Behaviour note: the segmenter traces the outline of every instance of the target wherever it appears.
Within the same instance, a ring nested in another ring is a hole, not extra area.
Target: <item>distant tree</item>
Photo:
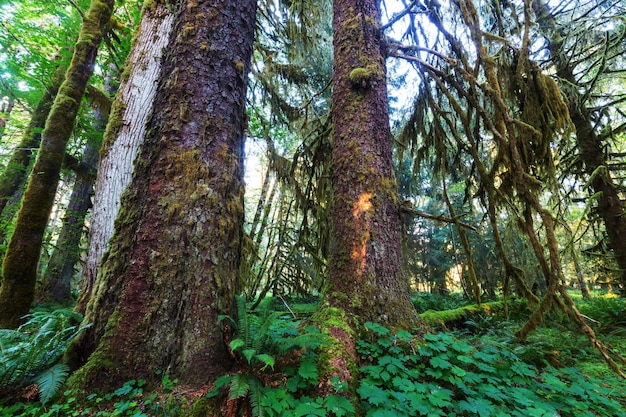
[[[111,107],[111,100],[99,90],[91,89],[89,94],[93,103],[93,131],[87,139],[82,156],[74,168],[75,178],[72,190],[62,223],[62,227],[51,256],[46,266],[43,278],[43,288],[36,297],[39,300],[53,301],[60,304],[69,305],[74,303],[71,288],[76,264],[79,260],[82,250],[80,245],[85,229],[85,221],[88,211],[92,206],[91,201],[96,175],[102,139],[102,133],[106,125]],[[113,77],[109,73],[106,89],[112,90]],[[94,97],[99,94],[98,100]]]
[[[606,32],[604,26],[601,33],[594,33],[586,29],[570,36],[568,27],[557,22],[549,4],[542,0],[534,0],[532,4],[541,32],[547,41],[547,46],[551,61],[556,65],[556,74],[562,82],[562,90],[568,99],[570,117],[574,126],[579,157],[582,162],[599,216],[603,221],[608,241],[620,271],[617,284],[626,292],[626,212],[622,185],[614,178],[606,149],[608,140],[626,129],[626,122],[613,128],[610,115],[607,122],[603,114],[610,114],[617,105],[624,102],[624,96],[614,96],[612,90],[602,94],[598,87],[602,79],[611,73],[621,71],[613,64],[625,58],[626,28],[621,15],[625,10],[623,6],[614,5],[614,14],[606,14],[602,2],[587,4],[584,9],[585,15],[605,14],[599,18],[615,22],[615,28]],[[617,114],[623,115],[623,110],[618,110]]]

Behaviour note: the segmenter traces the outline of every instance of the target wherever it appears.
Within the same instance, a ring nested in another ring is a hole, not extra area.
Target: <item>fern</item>
[[[55,393],[56,393],[67,378],[69,370],[68,366],[64,364],[57,364],[41,373],[35,378],[35,382],[37,383],[39,391],[39,397],[42,404],[46,404]]]
[[[52,311],[36,311],[29,315],[28,321],[17,330],[0,329],[0,395],[5,398],[10,398],[16,395],[20,389],[36,383],[40,391],[40,399],[44,404],[55,394],[67,376],[67,369],[62,365],[55,365],[64,353],[68,344],[84,327],[79,326],[82,316],[66,308]]]
[[[236,301],[238,315],[236,320],[229,316],[219,316],[219,322],[226,321],[232,325],[238,336],[229,343],[230,350],[236,355],[243,369],[235,374],[224,376],[217,381],[214,389],[209,393],[209,397],[215,396],[220,388],[229,386],[229,399],[245,398],[249,400],[253,417],[260,417],[278,415],[273,413],[269,413],[262,405],[275,389],[271,385],[266,385],[267,381],[271,381],[277,357],[283,357],[291,351],[298,349],[307,349],[307,354],[300,356],[303,376],[297,375],[297,371],[291,371],[293,377],[299,378],[293,382],[297,385],[304,379],[308,382],[317,379],[317,370],[311,357],[315,356],[310,352],[326,341],[325,336],[313,327],[307,327],[302,335],[298,328],[299,322],[286,318],[284,312],[278,312],[270,311],[270,306],[263,303],[255,314],[248,311],[244,298],[237,296]],[[293,405],[287,402],[283,405],[289,408]]]

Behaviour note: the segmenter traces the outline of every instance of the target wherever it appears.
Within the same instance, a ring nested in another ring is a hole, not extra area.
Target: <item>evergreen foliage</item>
[[[28,321],[17,330],[7,329],[0,329],[0,398],[16,398],[24,388],[31,386],[39,393],[40,400],[44,405],[56,394],[68,375],[69,368],[63,364],[57,363],[63,355],[68,344],[84,328],[79,325],[82,318],[79,314],[66,309],[49,311],[36,311],[29,315]]]

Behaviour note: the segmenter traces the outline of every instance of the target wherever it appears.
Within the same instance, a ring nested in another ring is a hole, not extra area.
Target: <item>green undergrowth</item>
[[[79,326],[83,316],[68,309],[57,309],[49,310],[40,308],[33,311],[27,317],[27,321],[16,330],[8,329],[0,329],[0,399],[12,400],[20,396],[28,398],[32,397],[37,398],[44,404],[52,398],[67,378],[69,369],[66,365],[59,362],[64,353],[69,342],[74,339],[83,328]]]
[[[137,417],[166,416],[180,416],[183,409],[181,401],[171,394],[177,381],[170,380],[167,375],[163,375],[159,394],[152,392],[148,394],[143,392],[147,381],[141,379],[128,381],[112,392],[102,395],[93,393],[86,396],[84,400],[77,400],[84,395],[79,396],[69,390],[64,392],[61,400],[54,404],[48,406],[37,403],[18,403],[11,405],[0,406],[0,417],[19,416],[48,417],[76,417],[89,416],[98,417],[121,416]]]
[[[270,311],[267,304],[262,304],[255,314],[249,312],[243,298],[237,298],[238,313],[237,320],[223,315],[219,320],[226,320],[235,326],[236,337],[228,344],[237,361],[237,371],[219,378],[207,397],[212,399],[227,390],[228,401],[235,402],[240,410],[248,410],[252,416],[265,417],[290,417],[335,415],[339,417],[354,414],[354,407],[342,394],[347,387],[336,379],[332,381],[332,394],[322,397],[314,395],[319,378],[317,354],[316,349],[327,343],[327,339],[317,328],[310,326],[302,328],[301,321],[293,320],[291,315],[286,315],[281,311]]]
[[[224,316],[219,319],[236,331],[228,345],[236,361],[232,372],[218,379],[202,404],[225,404],[229,416],[239,415],[264,417],[337,416],[354,416],[358,407],[365,417],[406,416],[527,416],[626,417],[626,382],[612,374],[585,337],[576,330],[567,319],[554,314],[548,316],[545,323],[523,343],[515,339],[514,334],[522,322],[516,315],[527,308],[523,302],[509,304],[508,315],[498,308],[482,308],[477,314],[461,315],[453,332],[425,334],[422,339],[404,331],[395,334],[378,324],[366,323],[368,338],[358,342],[361,375],[358,387],[348,387],[335,377],[319,396],[320,368],[318,350],[327,346],[327,336],[301,319],[301,311],[292,300],[267,299],[252,313],[243,299],[237,299],[238,313],[236,318]],[[132,380],[110,393],[77,395],[68,390],[56,401],[0,402],[0,416],[195,416],[192,405],[175,392],[176,381],[164,373],[159,389],[144,393],[145,380]],[[624,299],[576,300],[577,304],[603,342],[622,355],[626,353],[623,317]],[[77,332],[76,323],[68,323],[59,340],[64,341]],[[31,337],[40,333],[40,325],[27,329]],[[308,300],[303,305],[316,305]]]
[[[359,353],[367,364],[361,368],[362,378],[358,390],[366,417],[400,416],[473,416],[508,417],[575,416],[579,417],[596,416],[617,417],[626,416],[626,384],[623,380],[610,376],[601,379],[583,374],[579,369],[570,367],[557,369],[550,366],[540,370],[533,365],[525,362],[512,352],[499,346],[486,343],[476,347],[447,333],[424,334],[424,343],[418,343],[410,332],[393,333],[378,324],[367,323],[372,335],[372,340],[359,342]]]

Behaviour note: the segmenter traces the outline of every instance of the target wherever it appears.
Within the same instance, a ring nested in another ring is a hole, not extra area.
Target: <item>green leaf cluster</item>
[[[3,398],[14,398],[20,389],[35,384],[37,385],[40,400],[44,405],[55,395],[67,377],[69,369],[65,364],[57,363],[64,353],[69,342],[77,336],[79,332],[87,326],[80,327],[81,315],[65,308],[52,311],[35,311],[29,317],[28,321],[17,330],[5,329],[0,329],[0,393]]]
[[[137,417],[160,416],[171,416],[180,415],[181,405],[175,401],[171,401],[171,397],[159,396],[156,392],[146,396],[144,392],[146,380],[141,379],[128,381],[112,392],[104,394],[93,393],[84,397],[80,394],[80,401],[72,390],[65,391],[61,400],[56,402],[48,407],[44,405],[32,403],[17,403],[10,406],[0,407],[0,416],[18,416],[49,417],[64,416],[71,417],[90,416],[99,417],[120,416]],[[171,379],[165,374],[162,378],[162,389],[169,392],[177,381]]]
[[[314,327],[307,327],[301,332],[299,328],[300,322],[294,320],[280,312],[269,312],[263,309],[257,314],[248,312],[244,298],[237,298],[238,314],[237,320],[226,316],[219,318],[236,325],[237,337],[230,342],[230,347],[243,366],[239,372],[223,376],[218,379],[214,388],[206,396],[210,398],[219,395],[221,389],[228,388],[228,399],[247,399],[250,403],[252,415],[258,417],[282,417],[325,416],[334,415],[338,417],[349,415],[355,411],[354,407],[342,394],[347,387],[333,379],[335,394],[325,397],[316,397],[308,395],[318,383],[318,364],[315,350],[326,342],[325,336]]]
[[[541,371],[519,359],[516,355],[498,346],[483,345],[478,348],[458,340],[448,333],[424,334],[424,342],[417,343],[415,338],[409,332],[400,332],[394,335],[387,329],[377,324],[367,323],[367,328],[372,332],[372,341],[359,341],[358,352],[368,364],[360,368],[363,375],[358,391],[366,417],[400,415],[423,416],[555,416],[626,416],[626,382],[612,378],[608,388],[606,378],[602,381],[582,374],[580,370],[573,368],[556,369],[549,367]]]

